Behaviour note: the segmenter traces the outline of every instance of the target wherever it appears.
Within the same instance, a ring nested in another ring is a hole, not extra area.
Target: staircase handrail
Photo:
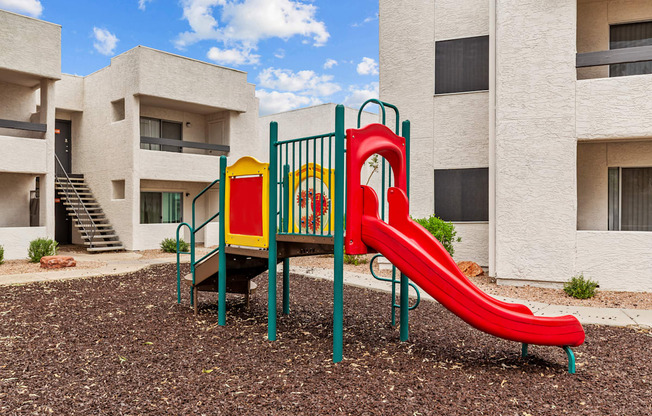
[[[73,190],[79,204],[83,209],[91,225],[90,236],[89,238],[89,232],[86,229],[86,227],[82,221],[78,211],[74,204],[70,204],[77,217],[80,220],[79,223],[82,229],[85,234],[89,239],[90,248],[93,248],[93,241],[97,227],[76,189],[71,180],[69,176],[58,157],[55,154],[55,159],[60,169],[63,173],[66,179],[68,187]],[[64,187],[62,187],[67,199],[70,201],[73,199],[69,197],[69,190]]]

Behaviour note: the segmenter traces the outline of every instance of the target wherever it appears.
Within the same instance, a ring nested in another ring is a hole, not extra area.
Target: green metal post
[[[225,241],[225,218],[221,218],[219,222],[219,249],[218,260],[219,264],[218,275],[218,325],[223,326],[226,322],[226,264]],[[222,155],[220,158],[220,177],[219,200],[219,213],[225,213],[226,181],[230,180],[226,176],[227,157]]]
[[[277,193],[278,183],[277,154],[278,126],[276,122],[270,122],[270,140],[269,155],[270,159],[269,168],[269,182],[270,186],[269,195],[269,227],[268,266],[268,340],[272,341],[276,340],[276,321],[277,317],[276,306],[276,289],[277,281],[276,277],[277,255],[277,246],[276,242],[277,226]]]
[[[345,197],[344,188],[345,148],[344,107],[339,104],[336,108],[335,133],[335,190],[334,213],[334,295],[333,318],[333,362],[340,362],[343,358],[343,265],[344,243],[344,226],[343,222],[344,216]]]
[[[575,374],[576,370],[576,363],[574,355],[570,347],[566,346],[565,346],[563,347],[562,347],[565,351],[567,355],[568,359],[568,373],[571,374]]]
[[[287,233],[289,228],[289,209],[290,193],[289,182],[290,166],[286,163],[283,168],[283,173],[284,177],[283,182],[284,190],[282,199],[286,201],[283,207],[283,221],[282,230]],[[283,315],[289,315],[290,311],[290,289],[289,284],[290,258],[284,258],[283,263]]]
[[[400,280],[400,341],[407,341],[409,336],[409,308],[408,301],[409,283],[408,278],[405,274],[401,273]],[[409,179],[410,173],[409,169],[410,133],[410,121],[404,121],[402,126],[403,130],[403,136],[405,139],[406,153],[406,172],[407,182],[406,187],[408,199],[409,197]]]

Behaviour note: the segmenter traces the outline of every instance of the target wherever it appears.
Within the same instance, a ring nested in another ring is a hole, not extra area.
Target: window
[[[652,22],[640,22],[638,23],[620,24],[610,26],[610,50],[652,45]],[[652,61],[645,61],[643,62],[627,63],[610,65],[610,76],[614,77],[631,75],[652,74]]]
[[[181,223],[183,215],[183,200],[182,193],[160,192],[141,192],[140,204],[141,220],[141,224],[168,223]]]
[[[150,118],[141,117],[140,122],[140,135],[144,137],[177,140],[182,140],[182,123]],[[159,144],[141,143],[141,149],[162,151],[175,152],[181,152],[183,147],[177,146],[163,145]]]
[[[472,169],[462,169],[434,170],[435,215],[446,221],[488,221],[488,168],[476,168]]]
[[[489,90],[489,37],[485,36],[475,37],[435,42],[435,94],[439,94]]]
[[[611,167],[608,173],[608,222],[609,230],[638,231],[652,231],[652,168],[625,168]]]

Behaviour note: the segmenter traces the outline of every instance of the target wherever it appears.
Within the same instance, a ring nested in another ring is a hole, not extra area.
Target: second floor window
[[[439,41],[435,42],[435,94],[443,94],[476,91],[485,91],[489,89],[489,36],[484,36]]]
[[[620,24],[610,26],[610,50],[646,46],[652,46],[652,22],[640,22],[636,23]],[[610,77],[633,75],[652,74],[652,61],[645,61],[632,63],[614,64],[610,65]]]
[[[159,139],[182,140],[182,123],[144,117],[141,117],[140,122],[140,133],[141,137],[146,137]],[[181,152],[183,147],[164,144],[140,143],[141,149],[162,151],[175,152]]]

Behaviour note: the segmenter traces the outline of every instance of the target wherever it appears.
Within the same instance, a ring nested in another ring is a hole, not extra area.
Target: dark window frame
[[[646,46],[652,46],[652,20],[645,20],[645,21],[611,24],[609,26],[609,50],[613,50],[634,48]],[[652,60],[647,61],[629,62],[609,65],[609,77],[614,77],[652,74]],[[636,27],[637,25],[639,31],[647,32],[647,38],[636,40],[625,40],[617,36],[625,37],[626,30],[638,29]],[[616,33],[620,28],[622,33]],[[619,45],[618,42],[625,43]],[[640,26],[645,24],[647,27]],[[632,45],[627,45],[628,42]]]
[[[460,93],[483,92],[489,90],[489,35],[479,36],[438,41],[435,42],[435,95],[439,95]]]
[[[184,192],[156,191],[140,191],[140,206],[139,210],[140,214],[140,224],[178,224],[183,222],[184,210]],[[143,194],[159,194],[161,202],[161,214],[159,220],[155,222],[150,221],[148,222],[144,222],[143,205]],[[163,214],[163,194],[176,194],[180,195],[180,211],[178,214],[178,221],[170,222],[163,222],[162,216]]]
[[[443,220],[453,222],[489,222],[489,177],[488,168],[450,169],[434,169],[434,214]],[[469,180],[480,180],[475,183],[468,183]]]
[[[180,126],[180,136],[179,141],[183,141],[183,122],[152,117],[140,116],[139,123],[140,128],[140,121],[144,119],[147,120],[153,120],[159,122],[159,138],[163,139],[178,140],[176,139],[171,139],[168,137],[163,137],[163,123],[175,124]],[[145,150],[164,151],[170,152],[181,153],[183,148],[182,146],[170,146],[155,144],[141,143],[140,148]],[[143,137],[142,127],[140,130],[140,136]],[[153,148],[151,147],[158,146],[158,149]]]

